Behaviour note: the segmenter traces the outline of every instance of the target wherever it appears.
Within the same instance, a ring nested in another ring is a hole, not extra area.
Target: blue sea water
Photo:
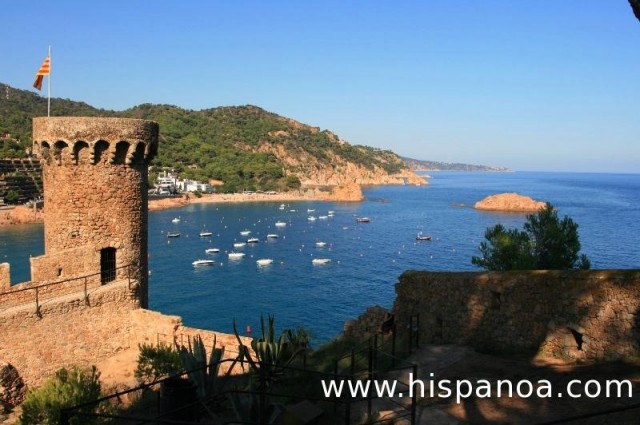
[[[401,273],[409,269],[441,271],[478,270],[470,261],[489,226],[501,223],[508,227],[522,227],[526,215],[480,212],[471,208],[475,202],[491,194],[515,192],[553,203],[561,215],[568,215],[578,224],[582,250],[591,260],[593,269],[640,268],[640,174],[543,173],[539,172],[495,173],[466,173],[434,172],[428,186],[382,186],[365,189],[366,200],[360,203],[294,202],[279,210],[279,203],[195,204],[182,208],[151,213],[149,221],[150,285],[150,308],[166,313],[180,315],[188,325],[231,332],[234,319],[242,333],[249,324],[256,330],[261,314],[275,314],[278,328],[303,326],[313,332],[317,343],[329,340],[341,331],[344,321],[356,317],[370,305],[392,306],[395,286]],[[0,229],[0,261],[11,262],[13,283],[29,279],[28,257],[43,254],[42,226],[32,225]],[[248,228],[261,242],[238,249],[247,254],[242,260],[229,260],[225,252],[233,250],[233,242],[247,240],[239,232]],[[215,259],[216,266],[194,268],[191,263],[200,258]],[[330,209],[336,212],[334,216],[324,220],[308,221],[308,215],[326,215]],[[262,268],[256,265],[257,258],[273,258],[273,264]],[[330,258],[331,263],[319,266],[311,264],[312,258]],[[417,232],[433,235],[432,241],[415,241]],[[205,255],[207,247],[220,247],[220,254]],[[371,223],[356,223],[355,216],[368,216]],[[211,238],[198,236],[204,228],[214,233]],[[166,233],[179,230],[181,237],[168,239]],[[278,233],[278,240],[266,240],[267,233]],[[286,228],[275,227],[277,220],[287,221]],[[315,247],[317,241],[327,242],[324,248]],[[176,224],[171,222],[177,215],[182,220]]]

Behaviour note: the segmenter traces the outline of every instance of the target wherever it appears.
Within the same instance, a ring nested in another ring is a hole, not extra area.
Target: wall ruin
[[[600,270],[586,271],[571,270],[565,271],[461,272],[431,272],[409,271],[402,274],[396,286],[396,297],[394,309],[398,323],[405,327],[411,314],[420,313],[420,342],[425,343],[451,343],[472,346],[485,351],[507,353],[545,354],[565,359],[592,362],[634,357],[640,355],[640,270]]]

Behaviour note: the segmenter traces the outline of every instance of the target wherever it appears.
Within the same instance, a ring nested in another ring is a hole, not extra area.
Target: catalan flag
[[[38,90],[41,90],[42,86],[43,77],[45,76],[49,76],[50,74],[50,56],[48,55],[45,59],[41,66],[36,74],[36,78],[32,86]]]

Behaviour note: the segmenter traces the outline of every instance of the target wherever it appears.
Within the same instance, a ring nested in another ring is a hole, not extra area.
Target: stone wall
[[[507,353],[545,354],[557,357],[591,362],[631,357],[640,355],[640,270],[612,270],[572,271],[530,271],[465,273],[408,271],[402,274],[396,286],[397,297],[394,306],[398,326],[406,326],[410,315],[420,313],[420,340],[424,343],[449,343],[469,345],[483,350]]]
[[[184,325],[181,318],[139,308],[138,296],[129,289],[129,282],[124,280],[97,287],[90,291],[86,303],[82,291],[43,301],[37,313],[33,303],[0,309],[0,360],[12,364],[29,387],[38,386],[60,368],[65,367],[94,365],[124,350],[137,348],[140,343],[154,344],[162,343],[171,344],[175,341],[186,344],[196,335],[200,335],[210,348],[215,337],[217,347],[225,347],[226,358],[236,358],[238,344],[235,336],[212,331],[192,328]],[[249,344],[250,339],[243,338],[244,343]]]

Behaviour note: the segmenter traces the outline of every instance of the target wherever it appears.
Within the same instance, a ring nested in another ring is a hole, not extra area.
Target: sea
[[[167,314],[180,315],[186,325],[233,333],[234,322],[240,334],[246,334],[248,326],[257,333],[261,316],[273,315],[278,329],[305,327],[313,335],[312,344],[320,344],[335,338],[341,331],[346,320],[354,319],[370,306],[392,307],[399,276],[407,270],[452,271],[479,271],[471,263],[487,228],[499,223],[521,229],[527,214],[484,212],[473,209],[474,202],[497,193],[514,192],[552,203],[562,216],[568,215],[577,223],[583,253],[588,256],[594,269],[640,269],[640,174],[529,172],[488,173],[431,172],[428,186],[378,186],[364,189],[365,201],[356,203],[322,202],[199,204],[151,213],[149,217],[149,288],[150,308]],[[43,225],[21,225],[0,229],[0,262],[10,262],[12,282],[29,281],[29,257],[43,254]],[[237,249],[232,245],[255,236],[260,242]],[[214,259],[214,266],[194,267],[192,262],[199,259]],[[230,260],[227,253],[235,250],[246,253],[245,258]],[[273,264],[258,267],[256,259],[272,258]],[[416,241],[417,234],[431,235],[431,241]],[[328,264],[313,264],[312,259],[329,259]],[[220,253],[206,254],[205,249],[219,247]],[[369,217],[369,223],[357,223],[356,217]],[[202,230],[213,232],[211,237],[200,237]],[[167,238],[171,232],[180,232],[179,238]],[[276,221],[285,221],[286,227],[275,226]],[[268,239],[267,234],[278,234],[278,239]],[[245,230],[252,232],[248,236],[240,235]]]

